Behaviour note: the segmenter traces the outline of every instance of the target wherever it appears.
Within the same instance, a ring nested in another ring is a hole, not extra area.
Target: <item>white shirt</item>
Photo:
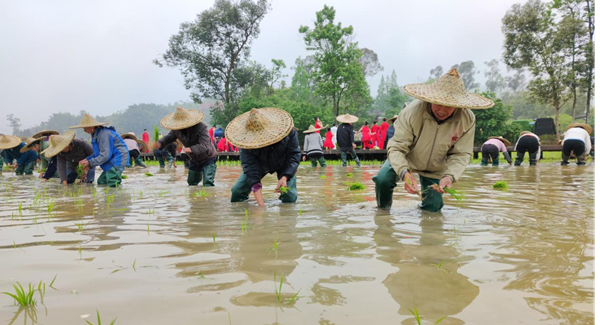
[[[333,144],[337,144],[337,128],[338,130],[337,126],[333,126],[332,128],[331,126],[331,131],[333,135],[332,140]]]
[[[582,141],[585,145],[585,153],[588,154],[591,150],[591,140],[589,135],[585,129],[577,127],[573,127],[565,132],[564,134],[563,145],[565,140],[577,140]]]

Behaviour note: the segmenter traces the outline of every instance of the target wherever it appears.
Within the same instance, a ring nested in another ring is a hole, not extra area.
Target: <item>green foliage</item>
[[[382,76],[378,89],[376,97],[373,104],[373,109],[376,115],[382,115],[388,118],[398,114],[409,100],[409,96],[403,93],[397,82],[397,78],[395,70],[393,70],[391,76]]]
[[[145,176],[149,177],[154,176],[153,174],[149,172],[145,172]]]
[[[280,192],[283,194],[287,194],[289,190],[289,187],[285,186],[283,186],[279,188]]]
[[[483,92],[481,95],[494,101],[495,105],[491,108],[483,110],[472,110],[476,118],[475,145],[478,146],[482,144],[491,136],[502,136],[510,131],[510,127],[508,122],[511,116],[511,112],[510,107],[503,104],[502,100],[495,97],[495,94],[488,92]]]
[[[83,177],[84,171],[84,165],[78,164],[80,165],[77,165],[76,171],[78,178],[79,178]]]
[[[159,141],[160,137],[160,134],[159,129],[157,125],[155,125],[154,128],[154,137],[153,139],[155,143]]]
[[[561,133],[565,131],[566,127],[570,124],[573,123],[573,117],[567,114],[561,113],[559,115],[559,130]]]
[[[236,101],[248,80],[242,70],[250,51],[250,46],[253,40],[257,38],[260,32],[259,25],[262,20],[270,9],[270,5],[267,0],[247,1],[219,0],[211,8],[200,13],[193,22],[185,22],[181,24],[179,32],[171,37],[167,51],[162,56],[162,62],[155,59],[154,63],[161,67],[165,65],[179,68],[183,75],[186,88],[193,89],[192,97],[195,102],[200,102],[200,97],[210,97],[222,100],[226,105]]]
[[[310,76],[315,80],[317,93],[327,98],[333,107],[333,116],[339,115],[340,111],[345,112],[362,106],[370,100],[369,88],[364,76],[360,60],[362,53],[358,48],[356,42],[352,42],[353,34],[353,26],[342,27],[341,23],[335,23],[335,8],[325,5],[323,9],[317,12],[312,30],[307,26],[301,26],[298,31],[303,35],[307,50],[314,51],[315,70]],[[341,103],[344,107],[341,111]]]
[[[98,309],[97,312],[97,325],[101,325],[102,323],[101,324],[101,319]],[[112,320],[110,324],[110,325],[114,325],[114,322],[115,324],[117,318],[115,317],[116,318]],[[94,325],[94,324],[86,320],[86,323],[90,325]]]

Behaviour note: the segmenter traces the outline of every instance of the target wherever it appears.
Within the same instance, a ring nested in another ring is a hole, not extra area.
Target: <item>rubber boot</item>
[[[426,177],[420,176],[421,187],[422,191],[421,195],[422,197],[422,201],[419,207],[424,210],[432,212],[437,212],[441,210],[444,205],[442,195],[429,187],[432,185],[437,184],[439,185],[440,180]]]
[[[287,185],[288,189],[287,193],[283,194],[283,192],[279,197],[280,200],[285,203],[292,203],[296,202],[298,196],[296,184],[296,178],[295,174],[292,178],[287,181]]]
[[[393,189],[397,186],[397,182],[399,178],[387,159],[376,176],[371,179],[375,182],[375,187],[377,204],[378,208],[385,209],[390,209],[392,205],[393,199]]]
[[[202,172],[196,171],[190,169],[188,172],[188,177],[187,179],[188,185],[193,186],[195,186],[199,184],[202,179]]]
[[[203,184],[206,187],[214,187],[214,179],[216,174],[216,170],[217,168],[215,163],[211,163],[203,167],[203,171],[204,175]]]
[[[488,159],[489,158],[482,158],[480,165],[483,166],[487,166],[489,162]]]
[[[236,182],[231,189],[231,202],[242,202],[248,200],[251,191],[251,187],[249,183],[248,185],[247,179],[244,173],[242,173]]]

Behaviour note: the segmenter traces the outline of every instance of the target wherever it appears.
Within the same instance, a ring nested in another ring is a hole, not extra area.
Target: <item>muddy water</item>
[[[96,324],[95,314],[98,309],[104,324],[116,317],[119,324],[417,324],[409,309],[417,308],[425,325],[446,317],[440,324],[589,324],[593,322],[594,281],[594,167],[555,166],[490,168],[469,166],[458,188],[466,195],[459,207],[449,196],[441,215],[418,211],[418,200],[397,187],[392,211],[377,211],[371,178],[379,167],[314,169],[302,166],[298,173],[299,201],[295,204],[280,204],[274,193],[267,193],[267,207],[261,210],[252,202],[229,204],[229,190],[240,172],[239,166],[218,168],[216,188],[187,187],[181,166],[176,172],[151,169],[155,176],[147,178],[142,171],[130,171],[122,189],[104,191],[102,187],[43,185],[36,179],[5,174],[0,177],[0,291],[13,291],[12,282],[49,284],[57,274],[53,289],[48,286],[42,302],[37,292],[38,305],[33,314],[14,306],[11,297],[0,295],[0,324],[31,324],[34,315],[40,324],[85,324],[84,318]],[[368,188],[363,191],[347,191],[348,182],[363,182]],[[498,180],[508,181],[509,191],[493,191],[492,184]],[[266,177],[265,189],[274,189],[275,177]],[[280,303],[276,296],[281,283]]]

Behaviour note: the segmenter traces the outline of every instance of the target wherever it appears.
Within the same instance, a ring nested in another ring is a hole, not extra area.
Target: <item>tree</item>
[[[383,66],[381,66],[378,59],[378,55],[374,51],[367,48],[360,49],[362,55],[360,58],[360,62],[362,66],[362,72],[365,77],[373,77],[378,73],[384,70]]]
[[[499,68],[499,61],[496,59],[484,62],[488,69],[484,71],[484,75],[485,75],[487,79],[486,84],[487,91],[494,93],[500,93],[502,89],[506,88],[506,80],[502,75]]]
[[[569,97],[567,90],[568,84],[568,73],[569,67],[566,63],[565,47],[569,46],[558,36],[556,20],[550,7],[539,0],[530,0],[524,4],[514,4],[503,18],[502,30],[505,35],[503,59],[508,66],[514,68],[527,68],[534,77],[527,87],[530,93],[531,98],[541,103],[553,105],[555,112],[556,136],[559,140],[558,114],[560,109]]]
[[[525,73],[525,69],[523,68],[517,68],[516,70],[515,68],[515,73],[513,76],[509,76],[506,78],[507,84],[507,85],[513,92],[517,92],[523,90],[526,86],[527,81],[526,80]]]
[[[289,75],[283,74],[282,69],[286,69],[286,65],[283,60],[273,59],[270,61],[273,63],[273,67],[271,68],[270,75],[270,86],[273,90],[274,84],[279,80],[288,76]]]
[[[314,51],[315,71],[309,75],[315,80],[317,87],[317,93],[326,98],[332,103],[334,115],[339,115],[341,99],[346,99],[344,111],[348,111],[351,106],[358,104],[364,99],[370,98],[369,90],[362,70],[362,66],[360,62],[361,52],[357,47],[357,42],[352,42],[353,34],[353,26],[343,27],[340,23],[335,24],[335,8],[325,5],[323,9],[316,13],[316,19],[312,30],[307,26],[300,26],[299,31],[303,35],[307,50]]]
[[[475,82],[475,74],[479,73],[476,68],[473,61],[469,60],[461,63],[453,65],[451,68],[456,68],[460,75],[466,89],[469,90],[473,90],[479,87],[479,83]]]
[[[494,105],[492,108],[479,110],[472,110],[476,118],[475,145],[481,145],[491,136],[503,136],[510,132],[510,127],[509,122],[512,115],[510,106],[506,106],[501,99],[496,98],[495,94],[490,92],[483,92],[481,95],[494,101]]]
[[[7,121],[9,122],[8,126],[12,127],[14,136],[20,132],[20,127],[22,126],[20,122],[20,118],[14,116],[14,114],[10,114],[8,115],[7,116]]]
[[[236,78],[236,73],[240,74],[239,68],[243,66],[244,62],[250,53],[250,46],[252,42],[259,34],[259,24],[271,7],[267,0],[259,0],[255,2],[251,0],[216,0],[213,7],[200,13],[194,22],[182,22],[179,32],[170,38],[168,50],[162,56],[163,62],[154,59],[154,63],[161,67],[165,64],[170,67],[178,67],[183,75],[186,89],[193,89],[191,97],[196,102],[201,102],[201,96],[219,99],[227,105],[234,101],[245,85],[241,82],[244,78]]]
[[[594,0],[585,0],[584,3],[585,20],[588,31],[587,44],[584,51],[585,58],[584,65],[585,76],[583,85],[586,90],[587,97],[586,100],[586,108],[585,119],[586,123],[589,122],[590,113],[591,97],[594,90],[595,60],[595,48],[594,43],[595,21]]]
[[[438,65],[438,66],[433,69],[430,70],[430,75],[429,79],[430,81],[434,81],[438,79],[443,75],[444,71],[442,67]]]

